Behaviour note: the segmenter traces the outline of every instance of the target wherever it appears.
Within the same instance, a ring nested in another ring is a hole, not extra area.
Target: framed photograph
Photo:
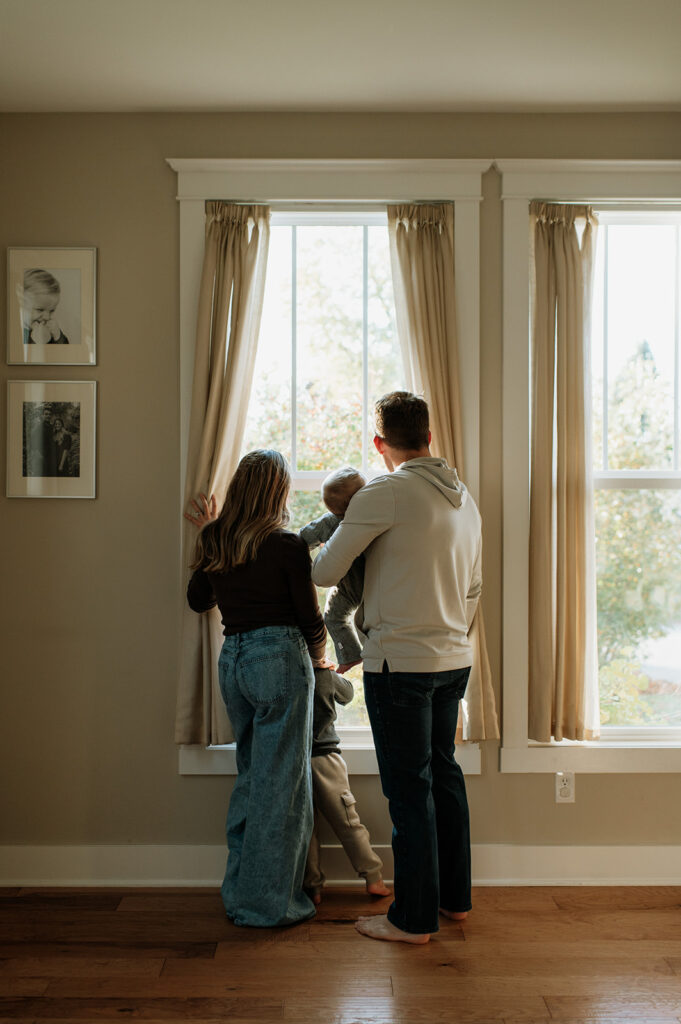
[[[96,381],[8,381],[7,497],[52,498],[95,498]]]
[[[95,365],[96,361],[95,328],[96,284],[96,248],[8,248],[8,349],[7,360],[9,364]]]

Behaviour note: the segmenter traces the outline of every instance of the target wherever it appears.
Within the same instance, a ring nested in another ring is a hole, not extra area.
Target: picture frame
[[[7,436],[7,497],[40,498],[95,498],[96,428],[96,403],[97,385],[95,381],[29,381],[9,380],[7,396],[8,423]]]
[[[16,247],[8,249],[7,273],[7,364],[96,365],[96,249],[92,247]]]

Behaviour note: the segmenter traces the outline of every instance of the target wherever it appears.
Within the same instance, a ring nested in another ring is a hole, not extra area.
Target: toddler
[[[335,703],[348,704],[354,695],[352,683],[334,671],[327,669],[314,669],[315,683],[313,714],[313,739],[311,763],[314,812],[314,824],[305,872],[304,887],[317,906],[321,901],[321,890],[325,879],[321,866],[319,832],[320,814],[326,819],[341,843],[353,867],[359,876],[365,879],[367,894],[385,896],[392,894],[382,881],[382,862],[371,846],[369,832],[361,823],[355,805],[356,801],[350,789],[347,766],[340,752],[338,735],[334,727],[336,716]]]
[[[61,288],[59,282],[49,271],[42,269],[29,269],[24,272],[23,288],[17,288],[18,296],[21,308],[21,315],[24,344],[69,344],[68,338],[63,333],[55,317],[55,312],[61,297]]]
[[[369,833],[359,818],[349,783],[347,766],[340,752],[338,735],[335,730],[336,704],[345,705],[354,697],[353,683],[330,669],[315,669],[315,684],[313,722],[312,775],[314,810],[314,826],[308,857],[304,884],[316,905],[320,903],[324,878],[320,861],[319,822],[320,814],[324,816],[340,841],[357,874],[365,879],[367,891],[370,895],[386,896],[391,894],[382,879],[382,862],[371,847]],[[340,673],[361,661],[361,646],[352,619],[362,599],[365,560],[361,554],[338,586],[329,592],[324,618],[335,648]],[[327,477],[322,486],[322,497],[329,511],[303,528],[299,534],[311,548],[326,542],[340,524],[353,494],[366,483],[364,476],[352,467],[344,467]]]

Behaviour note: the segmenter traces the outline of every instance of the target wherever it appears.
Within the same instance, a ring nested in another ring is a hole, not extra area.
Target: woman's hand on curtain
[[[184,517],[197,528],[201,528],[218,517],[216,496],[212,495],[208,499],[202,492],[199,496],[199,501],[192,499],[190,503],[193,508],[193,512],[185,512]]]

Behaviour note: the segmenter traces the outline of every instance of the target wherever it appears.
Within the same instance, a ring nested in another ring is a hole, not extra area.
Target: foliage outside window
[[[602,725],[609,726],[681,726],[681,514],[679,354],[680,218],[601,213],[592,324],[593,437],[596,539],[599,677]]]
[[[263,313],[252,392],[242,451],[258,447],[278,448],[290,462],[292,471],[291,528],[295,530],[327,511],[320,500],[320,484],[329,471],[352,463],[369,477],[385,470],[373,447],[372,409],[376,398],[405,384],[395,322],[386,215],[358,215],[312,223],[296,223],[296,217],[274,216],[271,232]],[[339,709],[339,720],[343,725],[368,726],[360,666],[347,673],[355,687],[355,699],[346,709]],[[325,606],[327,591],[317,588],[321,608]],[[333,647],[329,640],[328,655],[335,662]]]

